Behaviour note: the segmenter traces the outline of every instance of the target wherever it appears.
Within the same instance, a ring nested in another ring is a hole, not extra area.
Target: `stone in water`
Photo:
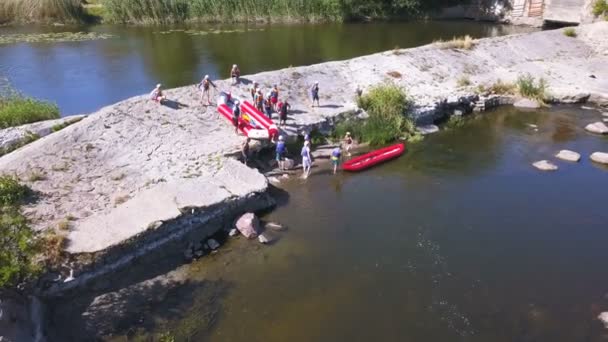
[[[596,122],[591,124],[590,124],[585,127],[586,130],[592,133],[601,134],[608,134],[608,126],[602,122]]]
[[[577,162],[580,160],[581,156],[579,153],[573,151],[567,150],[562,150],[555,156],[558,158],[566,161]]]
[[[536,109],[541,107],[541,105],[537,102],[539,101],[528,99],[522,99],[514,103],[514,106],[518,108],[531,109]]]
[[[258,218],[252,213],[246,213],[239,218],[236,223],[236,227],[240,232],[244,236],[249,239],[256,238],[258,234],[259,222]]]
[[[417,127],[417,129],[421,134],[425,135],[435,133],[439,131],[439,127],[435,125],[423,125],[425,126],[421,126]]]
[[[557,165],[554,164],[546,160],[543,160],[533,163],[533,166],[540,170],[545,171],[554,171],[558,169]]]
[[[596,153],[591,154],[590,159],[595,162],[603,164],[608,165],[608,153],[598,152],[594,152]]]
[[[220,245],[217,241],[213,239],[209,239],[207,242],[207,244],[211,250],[215,250],[220,247]]]

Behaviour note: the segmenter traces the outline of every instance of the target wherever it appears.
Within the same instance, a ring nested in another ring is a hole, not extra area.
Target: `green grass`
[[[518,92],[521,96],[539,101],[543,104],[546,97],[546,82],[542,77],[537,81],[534,77],[529,74],[524,75],[520,75],[516,81]]]
[[[25,281],[32,279],[40,270],[35,260],[39,250],[38,240],[30,227],[27,219],[20,211],[20,207],[29,191],[29,189],[20,183],[15,177],[9,176],[0,176],[0,247],[0,292],[5,289],[12,288]]]
[[[467,35],[463,37],[455,37],[451,40],[445,41],[441,40],[434,42],[442,49],[452,49],[467,50],[471,50],[475,46],[476,42],[471,36]]]
[[[364,95],[358,99],[358,105],[368,113],[369,117],[365,120],[348,120],[337,125],[333,133],[334,139],[342,139],[347,132],[351,132],[352,136],[359,141],[375,145],[381,145],[389,143],[405,136],[411,138],[416,135],[414,122],[406,116],[406,112],[410,104],[405,91],[396,85],[388,83],[371,89]]]
[[[570,27],[571,28],[566,28],[563,30],[563,34],[568,37],[572,37],[573,38],[577,37],[577,33],[575,29]]]
[[[26,136],[22,140],[15,144],[11,145],[8,147],[0,148],[0,156],[2,156],[24,146],[37,140],[41,137],[40,136],[34,133],[30,132],[28,132]]]
[[[24,96],[15,90],[9,85],[5,85],[0,91],[0,128],[12,127],[45,120],[56,119],[60,117],[59,109],[57,105],[49,102],[39,100],[29,97]]]
[[[596,0],[593,5],[592,12],[596,17],[604,16],[604,18],[608,20],[608,1],[606,0]]]
[[[466,87],[471,85],[471,83],[470,78],[466,75],[462,75],[457,81],[457,86],[463,88],[461,87]]]

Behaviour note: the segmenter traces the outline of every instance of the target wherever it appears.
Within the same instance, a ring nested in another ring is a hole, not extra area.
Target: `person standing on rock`
[[[201,91],[201,101],[204,101],[205,96],[207,97],[207,101],[208,105],[211,105],[210,96],[210,88],[212,85],[215,90],[217,88],[215,84],[209,79],[209,75],[205,75],[205,76],[202,81],[198,84],[198,87]]]
[[[271,101],[269,97],[267,97],[264,101],[264,111],[267,116],[271,121],[272,119],[272,106]]]
[[[250,150],[249,144],[251,139],[247,137],[241,148],[241,152],[243,159],[244,164],[247,165],[248,161],[249,153],[249,148]]]
[[[256,90],[256,94],[254,100],[255,105],[257,110],[263,113],[264,111],[263,105],[264,103],[264,98],[262,92],[260,88],[257,88]]]
[[[232,67],[231,72],[230,72],[232,80],[232,84],[235,85],[239,83],[240,79],[240,71],[237,65],[235,63]]]
[[[312,158],[310,152],[310,143],[309,141],[305,141],[303,147],[301,151],[302,162],[303,172],[303,178],[307,179],[310,173],[312,162]]]
[[[238,136],[239,122],[241,112],[239,102],[238,100],[235,100],[232,110],[233,111],[233,115],[232,120],[235,127],[235,132]]]
[[[286,125],[286,123],[288,111],[291,107],[287,100],[283,102],[278,104],[279,116],[279,126],[281,127],[285,125]]]
[[[351,156],[350,150],[351,150],[353,142],[353,140],[350,132],[346,132],[346,134],[343,141],[346,147],[346,154],[347,156]]]
[[[284,163],[285,157],[287,153],[287,149],[283,136],[279,136],[279,141],[277,142],[276,149],[276,159],[280,170],[284,170]]]
[[[317,107],[320,107],[319,100],[319,83],[317,80],[314,85],[310,89],[312,101],[312,107],[314,107],[315,100],[317,103]]]
[[[258,87],[258,83],[255,81],[254,80],[250,89],[250,92],[251,98],[255,105],[255,100],[257,92]]]
[[[275,111],[277,111],[277,106],[279,95],[278,85],[274,84],[273,87],[270,92],[270,101],[272,105],[272,109]]]
[[[331,160],[333,165],[333,174],[335,175],[337,171],[337,169],[339,165],[342,153],[341,150],[341,146],[337,146],[332,152],[331,156]]]
[[[150,97],[151,99],[152,100],[159,103],[160,105],[165,100],[165,96],[163,94],[162,90],[162,86],[161,84],[157,84],[154,90],[150,93]]]

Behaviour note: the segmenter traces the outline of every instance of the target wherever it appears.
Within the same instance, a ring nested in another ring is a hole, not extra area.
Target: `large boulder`
[[[608,126],[602,122],[599,122],[599,121],[594,123],[590,124],[585,127],[586,130],[592,133],[599,134],[608,134]]]
[[[598,152],[594,152],[596,153],[591,154],[590,159],[595,162],[603,164],[608,165],[608,153]]]
[[[246,213],[239,218],[236,223],[236,227],[240,232],[244,236],[249,239],[257,238],[259,230],[259,220],[255,214],[251,213]]]
[[[554,164],[546,160],[543,160],[533,163],[533,166],[538,169],[544,171],[555,171],[558,169],[557,165]]]
[[[567,161],[574,162],[578,162],[582,156],[578,153],[573,151],[567,150],[561,150],[556,155],[557,158]]]
[[[536,109],[541,107],[540,103],[538,101],[530,99],[525,98],[519,100],[514,103],[514,106],[518,108],[531,109]]]

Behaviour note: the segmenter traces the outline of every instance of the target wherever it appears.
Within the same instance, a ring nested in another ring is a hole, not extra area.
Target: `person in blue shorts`
[[[342,154],[340,145],[333,150],[331,155],[331,159],[333,166],[333,174],[336,174],[341,158]]]
[[[312,100],[312,106],[313,108],[316,100],[317,103],[317,107],[319,107],[320,106],[319,101],[319,83],[318,81],[311,87],[310,91]]]
[[[279,136],[279,141],[277,142],[276,149],[276,159],[280,170],[284,170],[284,164],[285,156],[287,153],[287,148],[285,144],[283,136]]]

